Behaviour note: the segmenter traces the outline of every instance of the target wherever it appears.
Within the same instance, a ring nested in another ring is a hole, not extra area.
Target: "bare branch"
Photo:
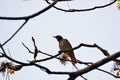
[[[25,21],[21,26],[9,39],[5,41],[2,45],[3,46],[13,38],[23,27],[28,21],[28,20],[41,14],[42,13],[43,13],[49,9],[56,4],[58,0],[55,0],[54,2],[45,8],[38,12],[29,16],[23,17],[0,17],[0,19],[11,20],[25,20]]]
[[[9,39],[4,42],[1,46],[3,46],[7,43],[19,32],[24,26],[28,21],[27,19],[18,29],[17,31],[16,29],[16,31]]]
[[[3,55],[5,54],[6,56],[6,53],[1,43],[0,44],[0,48],[2,49],[3,53],[4,54],[0,53]]]
[[[16,63],[21,64],[21,67],[26,66],[33,66],[33,65],[40,68],[42,70],[48,73],[49,74],[69,74],[73,72],[57,72],[51,71],[47,68],[43,66],[36,64],[32,62],[28,63],[21,62],[14,59],[6,55],[6,53],[3,47],[1,45],[2,50],[4,53],[5,54],[1,53],[5,58],[6,58]]]
[[[120,78],[120,76],[117,76],[107,71],[97,68],[97,70],[101,71],[110,75],[116,78]]]
[[[115,3],[117,0],[111,0],[113,1],[109,3],[104,5],[92,7],[93,8],[81,9],[70,9],[68,10],[56,7],[57,6],[53,6],[55,9],[66,12],[80,12],[91,11],[97,9],[104,8],[109,6]],[[51,3],[47,0],[45,1],[49,4]]]
[[[114,53],[114,54],[107,57],[89,66],[83,69],[77,71],[71,74],[69,79],[67,80],[73,80],[79,76],[88,72],[92,70],[96,69],[96,68],[101,66],[108,62],[117,58],[120,57],[120,52],[118,52]]]
[[[61,72],[57,71],[57,72],[49,70],[49,69],[43,66],[36,64],[32,62],[33,63],[29,63],[39,68],[49,74],[57,74],[68,75],[72,73],[74,72]]]
[[[1,55],[0,54],[0,58],[5,56]],[[1,53],[1,52],[0,51],[0,53]]]
[[[103,48],[96,44],[94,44],[105,56],[109,56],[110,55],[107,50],[103,49]]]
[[[31,65],[28,63],[26,63],[18,61],[8,56],[5,51],[3,47],[4,46],[0,46],[1,50],[2,48],[3,53],[0,52],[2,55],[4,57],[16,63],[26,66]]]
[[[109,52],[98,45],[97,44],[93,44],[93,45],[81,43],[82,44],[80,44],[72,49],[71,50],[74,50],[75,50],[83,46],[86,47],[96,48],[100,50],[105,56],[109,56],[111,54]],[[119,62],[120,62],[120,60],[118,59],[114,59],[114,61]],[[67,51],[60,51],[60,53],[68,51],[71,51],[69,50],[65,50]]]
[[[94,64],[91,62],[85,62],[78,60],[79,65],[80,64],[84,64],[88,66]]]
[[[62,53],[59,53],[55,55],[51,55],[47,53],[43,52],[39,50],[38,51],[40,53],[48,56],[50,57],[42,59],[34,61],[36,62],[40,62],[48,60],[55,58],[60,59],[56,57],[58,56]],[[24,47],[29,51],[27,52],[34,54],[34,52],[33,52],[23,43],[22,43]],[[35,44],[34,42],[34,46],[38,47],[35,45]],[[33,62],[33,61],[32,60],[32,62]]]
[[[27,52],[34,54],[34,52],[32,52],[22,41],[22,45],[29,51]]]
[[[34,37],[32,37],[32,39],[34,46],[35,50],[34,48],[34,60],[36,61],[37,54],[39,53],[38,49],[36,45]]]
[[[45,55],[50,56],[50,57],[38,60],[36,60],[36,62],[40,62],[49,60],[54,58],[61,59],[56,56],[58,56],[62,53],[59,53],[55,55],[51,55],[47,53],[43,52],[39,50],[39,52]]]
[[[109,56],[109,55],[108,51],[104,49],[96,44],[93,44],[93,45],[81,43],[82,44],[80,44],[77,46],[69,50],[61,51],[59,51],[60,53],[69,51],[78,49],[79,48],[83,46],[86,47],[96,48],[100,50],[105,56]]]
[[[37,16],[38,16],[51,8],[53,7],[51,6],[53,6],[59,1],[57,0],[53,0],[55,1],[43,9],[31,15],[23,17],[0,17],[0,19],[7,20],[28,20]]]
[[[98,70],[108,74],[116,78],[120,78],[120,76],[117,76],[109,72],[99,68],[95,68]],[[79,61],[78,63],[87,65],[88,66],[92,65],[94,63],[90,62],[85,62]]]
[[[43,66],[36,64],[32,62],[28,63],[21,62],[14,59],[6,55],[6,53],[3,47],[1,45],[2,50],[4,53],[4,54],[0,52],[4,57],[18,64],[22,64],[20,65],[21,67],[28,66],[33,66],[33,65],[40,68],[42,70],[48,73],[49,74],[69,74],[73,72],[58,72],[60,71],[57,72],[51,71],[47,68]]]

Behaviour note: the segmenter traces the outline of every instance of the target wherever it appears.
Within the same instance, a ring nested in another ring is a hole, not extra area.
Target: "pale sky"
[[[58,43],[52,36],[59,35],[57,34],[61,35],[66,38],[70,41],[73,47],[74,47],[80,44],[80,43],[93,44],[95,43],[99,45],[103,48],[107,50],[111,54],[116,53],[114,52],[120,51],[120,36],[119,38],[120,31],[119,24],[120,24],[119,20],[120,16],[120,11],[119,9],[118,11],[116,3],[111,6],[101,9],[97,9],[93,11],[85,12],[66,13],[52,8],[46,12],[34,18],[32,18],[14,38],[4,46],[4,47],[7,53],[9,50],[13,58],[14,58],[21,61],[27,62],[27,60],[33,60],[33,55],[28,53],[28,51],[23,47],[22,42],[24,42],[32,51],[34,48],[31,39],[32,35],[35,39],[38,47],[41,51],[51,54],[52,55],[56,55],[58,50],[59,52]],[[1,0],[0,3],[0,16],[26,16],[34,13],[42,9],[46,6],[49,5],[42,0]],[[53,75],[49,75],[38,68],[31,66],[33,67],[24,67],[19,71],[12,75],[10,75],[10,79],[13,80],[22,80],[26,79],[33,80],[54,80],[52,79],[61,80],[67,80],[68,76]],[[0,43],[2,43],[10,37],[21,25],[24,21],[20,20],[15,21],[9,20],[0,20]],[[105,57],[100,51],[95,48],[85,48],[83,47],[74,51],[77,58],[78,59],[82,61],[89,61],[95,62],[100,60]],[[76,1],[66,2],[61,2],[56,5],[62,8],[68,8],[68,3],[70,8],[74,7],[75,8],[87,8],[92,7],[95,5],[100,5],[111,2],[109,1],[111,0],[101,0],[99,3],[99,0],[88,1],[84,1],[74,0]],[[60,63],[58,59],[54,59],[46,62],[40,63],[38,64],[43,65],[49,68],[50,70],[55,71],[72,71],[76,70],[72,67],[72,64],[68,62],[65,66]],[[83,75],[85,77],[89,80],[117,80],[117,79],[105,73],[95,70],[90,72]],[[113,62],[111,62],[99,68],[101,68],[110,72],[112,67]],[[77,68],[81,69],[85,67],[84,65],[77,64]],[[48,57],[40,54],[37,58],[37,59],[41,59],[46,57]],[[4,80],[4,79],[1,73],[0,76],[0,80]],[[80,76],[75,80],[83,80]],[[0,59],[0,61],[3,61],[8,59]]]

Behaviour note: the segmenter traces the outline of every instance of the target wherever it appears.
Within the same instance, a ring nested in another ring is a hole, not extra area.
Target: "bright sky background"
[[[29,21],[24,27],[11,41],[7,43],[4,47],[6,49],[6,53],[9,50],[13,58],[14,58],[21,61],[27,62],[27,60],[33,60],[33,55],[28,53],[28,51],[23,47],[22,42],[24,42],[32,51],[34,48],[31,39],[32,35],[35,39],[38,47],[41,51],[46,52],[50,54],[55,55],[59,49],[58,46],[58,42],[51,36],[59,35],[57,34],[61,35],[66,38],[70,41],[73,47],[77,46],[81,43],[93,44],[95,43],[99,45],[103,48],[107,50],[111,54],[116,53],[114,52],[120,51],[120,36],[119,38],[120,30],[120,26],[119,28],[120,23],[119,18],[120,20],[120,10],[117,9],[117,4],[101,9],[97,9],[93,11],[76,13],[78,12],[72,13],[67,13],[59,11],[53,8],[42,14],[30,20]],[[0,3],[0,16],[7,16],[11,17],[16,16],[26,16],[34,13],[42,9],[46,6],[49,5],[42,0],[1,0]],[[26,79],[33,80],[54,80],[52,79],[61,80],[67,80],[68,76],[53,75],[49,75],[38,68],[31,66],[33,67],[24,67],[19,71],[12,75],[10,75],[10,79],[13,80],[22,80]],[[9,20],[10,21],[4,20],[0,20],[0,43],[2,43],[10,37],[21,25],[24,21],[20,20],[15,21]],[[105,57],[105,56],[102,55],[100,51],[95,48],[85,48],[83,47],[75,51],[76,58],[82,61],[89,61],[95,62]],[[70,8],[74,7],[75,8],[85,8],[94,7],[92,6],[108,3],[111,1],[109,0],[90,0],[86,1],[82,0],[74,0],[76,1],[66,2],[61,2],[56,5],[63,8],[68,8],[67,4],[69,4]],[[42,63],[38,64],[43,65],[54,71],[75,71],[75,70],[69,62],[66,66],[61,65],[60,61],[55,59]],[[98,71],[95,70],[83,75],[85,77],[89,80],[117,80],[117,79],[105,73]],[[110,72],[112,67],[113,62],[111,62],[99,68],[102,68]],[[38,55],[36,59],[41,59],[47,57],[43,55]],[[79,69],[81,69],[85,67],[84,65],[80,65],[78,64]],[[0,80],[4,80],[4,79],[1,73],[0,76]],[[80,76],[75,80],[83,80]],[[0,61],[8,60],[2,58]]]

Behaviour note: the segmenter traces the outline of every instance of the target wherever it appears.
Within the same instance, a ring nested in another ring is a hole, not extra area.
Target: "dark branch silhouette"
[[[26,16],[22,17],[1,17],[0,15],[0,19],[5,20],[28,20],[38,16],[48,10],[58,2],[58,0],[53,0],[55,1],[43,9],[31,15]]]
[[[29,20],[30,19],[31,19],[43,13],[49,9],[57,3],[57,0],[56,0],[48,6],[41,10],[36,13],[33,14],[28,16],[22,17],[0,17],[0,19],[5,20],[25,20],[25,22],[20,26],[18,30],[16,30],[16,31],[9,39],[5,41],[2,45],[3,46],[13,38],[24,26]]]
[[[0,46],[3,46],[13,38],[24,26],[28,21],[27,19],[18,29],[19,30],[16,30],[14,34],[7,40]]]
[[[97,9],[104,8],[109,6],[115,3],[117,0],[111,0],[113,1],[109,3],[104,5],[99,6],[95,6],[91,8],[81,9],[67,9],[69,10],[64,9],[54,6],[53,7],[58,10],[66,12],[80,12],[91,11]],[[45,1],[49,4],[52,4],[47,0]]]
[[[100,66],[105,64],[106,63],[119,57],[120,57],[120,52],[117,52],[112,55],[110,55],[110,56],[103,59],[93,64],[92,65],[80,70],[75,72],[71,74],[69,79],[67,80],[76,80],[74,79],[81,75],[86,73],[97,68],[97,67],[101,67]]]

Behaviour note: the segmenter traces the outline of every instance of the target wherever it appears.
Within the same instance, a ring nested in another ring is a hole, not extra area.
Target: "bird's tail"
[[[77,59],[76,59],[73,51],[71,51],[68,53],[68,57],[69,56],[71,60],[73,65],[75,65],[77,63]]]

